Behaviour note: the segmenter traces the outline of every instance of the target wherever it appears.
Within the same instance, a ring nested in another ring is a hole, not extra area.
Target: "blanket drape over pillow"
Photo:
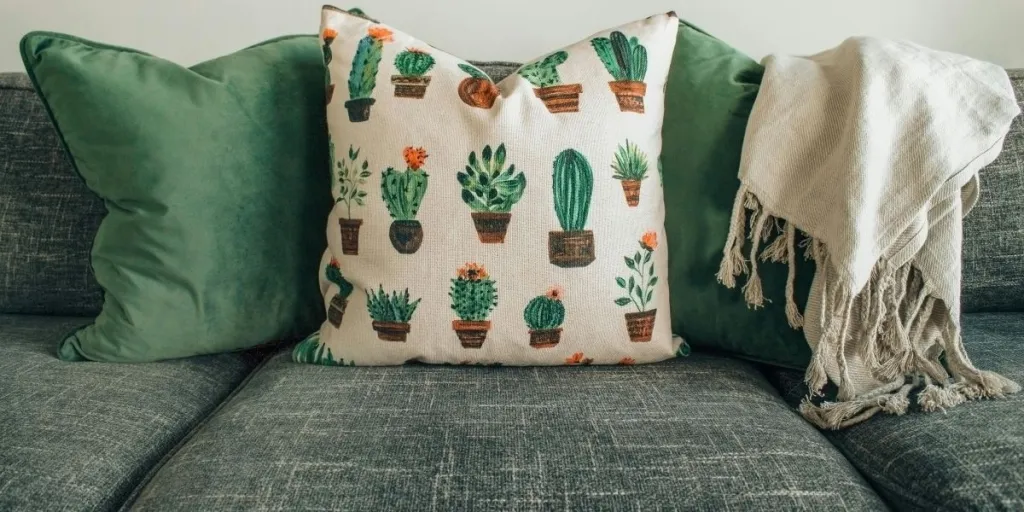
[[[765,303],[758,271],[759,260],[786,262],[790,270],[786,312],[792,326],[803,328],[814,353],[805,377],[812,394],[818,395],[830,380],[838,386],[837,401],[804,401],[800,409],[806,418],[822,428],[843,428],[882,411],[901,414],[907,410],[909,391],[921,387],[917,402],[925,410],[943,409],[973,398],[997,397],[1020,390],[1017,384],[997,374],[975,369],[962,346],[959,326],[962,219],[979,197],[978,171],[998,156],[1011,121],[1019,112],[1006,71],[995,65],[906,43],[870,38],[851,38],[834,49],[808,57],[767,56],[764,79],[747,128],[731,228],[718,278],[725,286],[735,287],[737,275],[750,274],[742,290],[748,303],[757,308]],[[806,309],[801,315],[792,297],[798,229],[811,237],[802,252],[818,265]],[[753,239],[748,259],[742,252],[744,230]]]

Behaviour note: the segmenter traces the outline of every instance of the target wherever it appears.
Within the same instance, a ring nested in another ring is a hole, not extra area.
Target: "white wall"
[[[910,40],[935,48],[962,53],[1010,67],[1024,67],[1024,0],[865,0],[844,2],[821,0],[349,0],[338,7],[360,6],[371,15],[451,53],[470,59],[526,60],[597,31],[651,14],[674,9],[679,15],[758,59],[768,53],[806,54],[829,48],[850,35],[871,35]],[[230,52],[280,34],[317,32],[320,0],[0,0],[0,71],[22,70],[16,42],[29,30],[52,30],[138,49],[187,65]]]

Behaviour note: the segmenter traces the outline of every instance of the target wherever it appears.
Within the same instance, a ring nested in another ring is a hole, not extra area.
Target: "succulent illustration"
[[[607,70],[617,81],[643,81],[647,73],[648,54],[646,49],[636,37],[629,38],[619,31],[611,32],[610,37],[600,37],[592,39],[591,43],[597,54]]]

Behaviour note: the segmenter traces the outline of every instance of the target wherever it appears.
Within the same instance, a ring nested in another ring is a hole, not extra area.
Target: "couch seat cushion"
[[[118,508],[148,472],[173,447],[209,414],[251,371],[259,361],[257,354],[233,354],[148,364],[68,363],[55,358],[55,345],[61,336],[88,322],[88,319],[0,315],[0,510],[106,510]]]
[[[292,363],[286,351],[266,363],[157,473],[133,504],[137,510],[285,510],[299,503],[308,510],[528,510],[825,509],[841,504],[851,510],[885,508],[879,497],[823,437],[790,410],[761,374],[748,363],[701,354],[660,364],[619,367],[467,367],[414,365],[398,367],[325,367]]]
[[[902,417],[880,415],[846,430],[825,433],[828,437],[889,501],[900,508],[924,510],[957,510],[1024,509],[1024,395],[1018,394],[1005,399],[966,403],[942,413],[925,413],[915,410]],[[962,319],[964,341],[972,360],[978,367],[997,372],[1020,383],[1024,381],[1024,313],[965,314]],[[788,401],[795,405],[806,392],[799,373],[788,371],[775,371],[769,376],[778,383]]]

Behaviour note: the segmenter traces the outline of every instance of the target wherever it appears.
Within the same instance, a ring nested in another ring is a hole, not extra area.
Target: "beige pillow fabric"
[[[664,228],[664,200],[658,166],[666,79],[679,25],[674,14],[661,14],[598,34],[531,62],[498,84],[465,61],[382,24],[327,7],[323,9],[321,34],[329,75],[327,112],[334,160],[331,181],[336,204],[327,221],[328,248],[320,268],[327,319],[319,333],[295,348],[296,361],[340,365],[392,365],[414,360],[430,363],[535,365],[648,363],[674,357],[681,341],[671,335]]]

